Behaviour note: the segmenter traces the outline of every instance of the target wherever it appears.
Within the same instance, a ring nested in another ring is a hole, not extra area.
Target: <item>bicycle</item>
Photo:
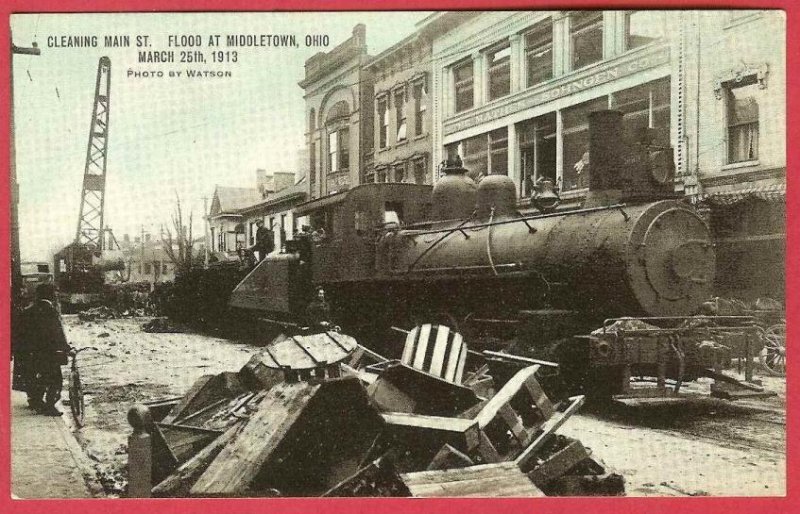
[[[84,397],[80,374],[77,362],[77,357],[79,353],[85,350],[99,350],[95,347],[85,347],[77,349],[73,349],[70,353],[71,358],[68,385],[68,396],[71,413],[77,427],[81,429],[84,425],[84,416],[85,410]]]

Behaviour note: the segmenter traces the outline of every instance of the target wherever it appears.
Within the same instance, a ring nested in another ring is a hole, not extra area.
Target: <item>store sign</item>
[[[489,122],[526,109],[576,93],[588,90],[620,78],[645,70],[656,67],[669,62],[670,53],[668,48],[663,48],[658,51],[626,62],[613,65],[599,70],[594,73],[556,85],[531,95],[451,123],[445,122],[444,132],[448,135],[474,126]]]

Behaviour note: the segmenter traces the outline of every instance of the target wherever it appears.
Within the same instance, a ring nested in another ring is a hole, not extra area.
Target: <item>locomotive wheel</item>
[[[771,326],[764,331],[764,346],[759,355],[759,360],[766,372],[774,376],[785,376],[786,370],[786,346],[785,323],[780,323]]]

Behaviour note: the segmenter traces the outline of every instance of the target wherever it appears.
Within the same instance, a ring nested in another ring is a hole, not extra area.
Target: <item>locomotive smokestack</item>
[[[589,190],[584,207],[591,207],[614,203],[620,199],[625,188],[625,174],[623,169],[625,164],[625,155],[628,150],[625,140],[622,120],[623,112],[612,110],[594,111],[589,114]]]

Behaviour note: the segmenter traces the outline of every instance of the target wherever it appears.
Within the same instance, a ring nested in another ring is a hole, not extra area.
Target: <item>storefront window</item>
[[[491,174],[508,175],[508,129],[504,127],[489,133],[490,163]]]
[[[580,104],[562,111],[562,122],[563,130],[562,134],[563,154],[562,189],[568,190],[588,187],[589,159],[589,146],[588,117],[590,112],[607,109],[608,105],[608,99],[605,95],[593,100]]]
[[[758,101],[761,91],[756,83],[740,87],[728,88],[726,92],[728,139],[728,163],[751,161],[758,159],[759,136],[759,106]]]
[[[664,36],[665,18],[665,13],[658,11],[632,11],[625,14],[625,25],[626,47],[628,50],[643,46],[662,38]]]
[[[623,121],[626,140],[629,144],[642,141],[647,129],[653,129],[650,133],[653,137],[653,143],[662,146],[670,146],[670,78],[664,78],[612,94],[612,108],[622,111],[624,115]]]
[[[519,124],[519,130],[521,167],[519,192],[523,198],[532,194],[532,188],[536,181],[543,177],[549,179],[555,183],[557,179],[556,172],[556,113],[550,113]]]
[[[570,35],[572,63],[572,69],[576,70],[593,63],[600,61],[603,57],[603,16],[602,12],[596,11],[585,11],[573,13],[570,18]]]
[[[504,43],[503,45],[496,47],[487,53],[488,68],[489,100],[493,100],[510,94],[510,57],[511,53],[509,43]]]
[[[474,84],[473,65],[472,60],[469,60],[453,68],[454,83],[455,91],[455,111],[458,112],[471,108],[473,105],[473,90]]]
[[[552,21],[548,19],[535,26],[530,32],[525,35],[526,69],[527,79],[526,86],[530,87],[553,78],[553,36]]]

